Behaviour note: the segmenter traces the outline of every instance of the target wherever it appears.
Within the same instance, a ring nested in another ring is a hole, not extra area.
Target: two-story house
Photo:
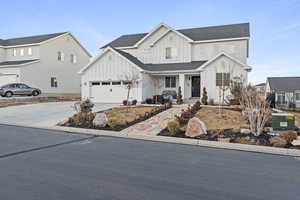
[[[59,33],[9,39],[0,39],[0,85],[4,85],[10,83],[17,83],[21,82],[41,89],[43,93],[52,94],[80,94],[80,76],[78,75],[78,71],[89,62],[91,56],[88,52],[71,33],[67,32]]]
[[[160,94],[166,90],[172,90],[177,91],[180,85],[184,99],[200,98],[204,87],[207,89],[208,97],[216,102],[220,101],[220,89],[230,83],[230,80],[239,79],[246,83],[247,81],[247,74],[252,68],[246,64],[249,52],[249,41],[250,37],[249,28],[249,23],[206,27],[176,30],[167,25],[162,23],[148,33],[124,35],[118,38],[101,48],[102,52],[97,56],[79,72],[82,76],[82,99],[89,98],[96,102],[114,102],[119,103],[126,98],[127,93],[126,86],[129,77],[139,77],[138,85],[130,92],[130,99],[135,99],[142,101],[155,95]]]

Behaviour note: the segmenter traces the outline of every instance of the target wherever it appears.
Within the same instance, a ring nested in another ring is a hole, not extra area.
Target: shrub
[[[201,109],[201,105],[200,101],[196,101],[195,104],[191,107],[191,111],[194,115],[195,114]]]
[[[282,137],[288,142],[286,143],[290,143],[288,144],[292,143],[293,140],[297,139],[297,132],[295,131],[284,131],[282,134]]]
[[[147,98],[146,100],[146,104],[153,104],[153,100],[151,98]]]
[[[91,101],[90,99],[86,99],[86,100],[80,102],[80,112],[89,113],[87,112],[92,112],[92,107],[93,109],[94,105]]]
[[[123,100],[123,104],[124,106],[128,105],[128,101],[127,100]]]
[[[119,124],[118,125],[118,120],[115,118],[110,118],[107,123],[109,127],[113,129],[117,127]]]
[[[91,112],[81,112],[77,113],[68,119],[68,123],[72,125],[71,126],[79,127],[92,128],[93,126],[93,121],[95,117],[95,114]]]
[[[208,104],[209,105],[214,105],[214,100],[213,99],[209,99]]]
[[[178,93],[176,99],[176,103],[178,104],[182,104],[183,103],[182,94],[181,87],[178,88]]]
[[[180,125],[178,121],[176,120],[172,120],[168,122],[167,127],[169,132],[173,135],[175,135],[180,129]]]
[[[202,99],[201,100],[202,104],[206,105],[209,103],[207,102],[208,98],[206,89],[204,86],[203,91]]]
[[[137,104],[137,100],[135,98],[132,102],[132,105],[136,105]]]

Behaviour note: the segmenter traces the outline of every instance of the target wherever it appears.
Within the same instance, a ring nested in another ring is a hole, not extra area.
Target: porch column
[[[185,74],[179,74],[179,85],[181,88],[182,95],[182,99],[185,99]]]

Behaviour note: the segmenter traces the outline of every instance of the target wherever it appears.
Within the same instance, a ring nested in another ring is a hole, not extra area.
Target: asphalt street
[[[165,200],[184,199],[223,200],[270,199],[274,200],[279,199],[298,199],[300,195],[300,162],[297,158],[254,153],[185,145],[108,137],[98,137],[37,129],[0,125],[0,199],[7,200],[11,199],[34,200],[99,200],[121,199],[136,200],[161,199]]]

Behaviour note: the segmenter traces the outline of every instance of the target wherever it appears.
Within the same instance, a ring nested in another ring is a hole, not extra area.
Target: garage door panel
[[[16,83],[17,81],[17,76],[15,75],[0,75],[0,86],[1,86],[12,83]]]
[[[127,90],[124,86],[120,85],[92,85],[90,88],[90,96],[91,100],[95,102],[114,103],[120,103],[127,98]],[[137,99],[137,88],[133,88],[130,92],[130,99]]]

